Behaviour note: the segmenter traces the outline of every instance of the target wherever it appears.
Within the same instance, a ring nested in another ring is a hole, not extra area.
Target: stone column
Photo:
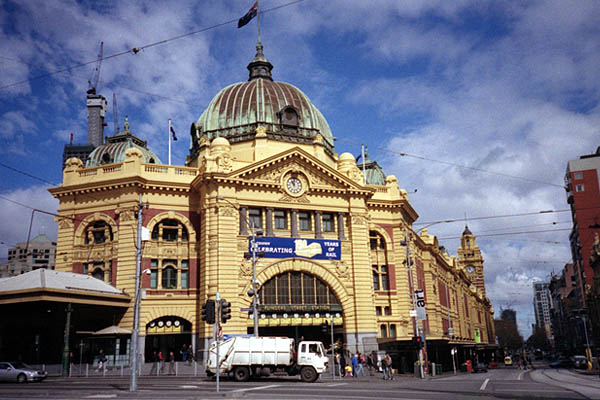
[[[321,239],[323,238],[322,231],[322,212],[320,211],[315,211],[315,238],[317,239]]]
[[[274,236],[273,229],[273,208],[269,207],[265,210],[267,210],[266,217],[266,236],[270,236],[268,237]]]
[[[240,206],[239,210],[240,216],[240,222],[239,220],[240,226],[240,230],[239,230],[241,235],[246,235],[248,234],[247,211],[247,207],[245,206]]]
[[[291,212],[290,218],[291,218],[290,222],[291,228],[291,237],[299,237],[298,232],[298,227],[297,210],[293,209]]]
[[[338,229],[338,236],[339,240],[346,240],[346,238],[344,232],[344,220],[345,214],[343,213],[338,213],[337,215]]]

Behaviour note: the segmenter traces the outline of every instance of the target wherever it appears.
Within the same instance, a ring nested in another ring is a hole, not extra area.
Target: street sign
[[[412,317],[416,317],[417,315],[417,314],[416,310],[409,310],[409,316]]]

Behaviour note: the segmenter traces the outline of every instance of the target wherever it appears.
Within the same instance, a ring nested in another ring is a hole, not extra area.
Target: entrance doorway
[[[168,356],[171,351],[174,353],[176,362],[182,360],[182,352],[184,345],[187,347],[191,344],[191,323],[188,321],[175,316],[165,316],[154,320],[147,324],[146,329],[146,336],[144,354],[146,360],[152,360],[154,351],[158,354],[161,351],[164,361],[168,361]]]
[[[324,330],[321,326],[272,326],[259,327],[259,332],[260,336],[270,336],[289,337],[294,339],[296,343],[303,340],[308,340],[321,341],[324,345],[325,349],[328,350],[331,346],[331,334],[330,327],[328,324]],[[344,337],[342,328],[337,326],[334,330],[334,343],[339,342],[343,342]],[[248,329],[248,334],[252,334],[254,329],[250,326]]]

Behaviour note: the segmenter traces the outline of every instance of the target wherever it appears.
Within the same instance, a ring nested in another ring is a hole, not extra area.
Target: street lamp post
[[[250,249],[250,253],[252,268],[252,277],[251,288],[247,294],[252,297],[253,326],[253,332],[255,337],[259,337],[258,330],[258,293],[256,273],[257,256],[257,246],[256,241],[257,231],[255,228],[253,221],[249,221],[244,215],[240,213],[240,216],[243,220],[245,224],[250,230],[251,234]],[[220,200],[225,201],[234,207],[237,206],[223,196],[218,196],[217,199]]]
[[[591,369],[589,368],[589,364],[591,361],[592,357],[590,349],[589,341],[587,331],[586,319],[582,316],[578,316],[575,318],[583,320],[581,321],[583,321],[584,332],[586,341],[586,360],[588,363],[588,369]]]

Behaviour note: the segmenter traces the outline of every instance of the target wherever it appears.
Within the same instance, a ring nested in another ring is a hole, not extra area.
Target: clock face
[[[302,184],[301,180],[295,177],[290,177],[287,181],[286,186],[289,192],[295,194],[299,194],[302,190]]]
[[[471,265],[467,266],[466,269],[467,273],[472,274],[475,272],[475,268]]]

